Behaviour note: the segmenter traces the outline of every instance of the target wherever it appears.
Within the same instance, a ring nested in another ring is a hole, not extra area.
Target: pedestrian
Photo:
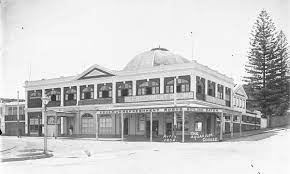
[[[72,136],[73,132],[73,126],[71,124],[69,130],[69,135]]]

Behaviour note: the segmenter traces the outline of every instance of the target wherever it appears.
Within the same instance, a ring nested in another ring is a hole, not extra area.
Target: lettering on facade
[[[176,142],[176,136],[174,135],[164,135],[162,138],[163,142]]]
[[[212,134],[203,134],[199,132],[190,132],[190,139],[194,142],[216,142],[220,140],[215,136]]]
[[[157,112],[176,112],[183,111],[200,112],[208,112],[212,113],[221,112],[221,110],[220,109],[204,108],[187,108],[177,107],[173,107],[171,108],[163,108],[145,109],[136,109],[120,110],[102,111],[97,111],[97,114],[109,114],[113,113],[117,114],[124,113],[140,113]]]

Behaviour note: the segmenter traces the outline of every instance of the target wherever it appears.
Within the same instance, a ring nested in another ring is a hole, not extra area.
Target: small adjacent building
[[[191,61],[164,48],[155,48],[139,54],[130,61],[123,70],[117,71],[111,70],[95,64],[80,74],[74,76],[32,81],[25,81],[25,88],[26,99],[25,108],[25,134],[42,136],[44,131],[43,127],[44,123],[44,107],[41,98],[48,95],[51,100],[47,105],[47,112],[48,136],[75,136],[104,137],[119,137],[123,139],[140,139],[154,141],[166,141],[170,139],[176,141],[219,141],[226,135],[231,136],[248,128],[251,123],[243,120],[243,116],[248,114],[245,109],[245,105],[247,97],[243,90],[242,86],[235,88],[234,80],[227,76],[195,61]]]
[[[26,134],[25,133],[25,111],[24,113],[25,107],[25,103],[22,99],[21,101],[23,102],[19,102],[19,106],[18,103],[13,99],[11,99],[8,101],[0,103],[0,120],[1,130],[3,135],[15,136],[19,133],[22,135]],[[18,105],[19,107],[19,121],[18,118]]]

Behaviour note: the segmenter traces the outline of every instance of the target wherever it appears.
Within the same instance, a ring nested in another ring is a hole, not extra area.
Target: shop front
[[[225,132],[226,121],[225,117],[227,113],[231,118],[234,116],[233,111],[223,110],[225,109],[209,108],[179,107],[168,107],[166,108],[138,109],[99,110],[96,115],[98,122],[96,129],[96,138],[103,137],[104,133],[102,130],[105,124],[112,130],[111,134],[126,140],[132,141],[136,140],[153,141],[163,141],[167,142],[176,141],[180,142],[213,141],[220,141],[227,132]],[[112,121],[115,124],[107,124],[108,121],[102,121],[102,118],[106,116],[111,115]],[[229,122],[230,137],[233,133],[233,122]]]

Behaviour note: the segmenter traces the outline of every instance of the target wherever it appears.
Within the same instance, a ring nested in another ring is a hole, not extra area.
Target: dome
[[[125,66],[124,70],[137,70],[147,68],[164,65],[168,65],[179,64],[188,63],[190,62],[188,59],[184,58],[179,55],[173,53],[164,48],[154,48],[149,51],[144,52],[136,56]]]

